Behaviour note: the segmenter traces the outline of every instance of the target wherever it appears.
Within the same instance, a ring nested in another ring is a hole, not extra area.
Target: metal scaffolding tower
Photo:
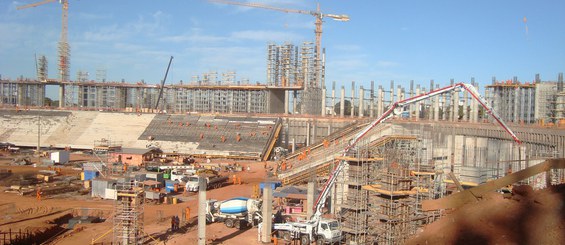
[[[142,188],[136,187],[134,180],[126,177],[123,182],[118,182],[116,189],[117,193],[117,198],[115,202],[114,224],[113,243],[118,244],[143,244],[143,236],[144,238],[143,229],[143,203],[144,193]]]

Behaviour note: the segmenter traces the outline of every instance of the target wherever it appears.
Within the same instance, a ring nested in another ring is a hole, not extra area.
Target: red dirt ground
[[[565,244],[565,183],[542,190],[534,191],[528,186],[521,186],[514,189],[522,191],[515,191],[510,198],[504,198],[499,194],[493,193],[478,202],[465,205],[452,213],[425,227],[421,233],[409,240],[406,244]]]

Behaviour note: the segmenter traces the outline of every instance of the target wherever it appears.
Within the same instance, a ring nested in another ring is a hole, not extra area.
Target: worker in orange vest
[[[41,191],[41,187],[38,187],[36,194],[36,197],[38,201],[41,201],[41,196],[42,192]]]

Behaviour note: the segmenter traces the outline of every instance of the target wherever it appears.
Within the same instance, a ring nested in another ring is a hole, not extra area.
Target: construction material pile
[[[437,221],[425,227],[423,231],[408,241],[407,244],[565,244],[565,183],[534,192],[530,186],[522,186],[514,187],[512,194],[503,195],[498,193],[491,193],[478,202],[468,204],[456,210]]]

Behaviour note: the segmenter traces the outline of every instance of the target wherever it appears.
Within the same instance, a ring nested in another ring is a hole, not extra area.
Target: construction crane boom
[[[158,108],[164,89],[165,81],[166,81],[169,70],[170,67],[173,59],[173,56],[171,56],[167,67],[166,72],[164,76],[164,78],[161,83],[161,87],[160,88],[158,98],[155,107],[155,109],[159,109]]]
[[[519,146],[522,142],[516,135],[504,122],[483,97],[481,96],[473,85],[461,83],[457,83],[443,88],[438,89],[394,103],[387,111],[368,125],[350,140],[349,144],[343,150],[342,156],[347,156],[350,150],[354,148],[359,141],[372,129],[390,118],[394,115],[400,114],[403,107],[438,95],[457,90],[463,89],[470,93],[473,98],[478,101],[488,114],[492,116],[497,122],[512,138]],[[312,219],[316,221],[320,219],[325,202],[325,201],[338,176],[345,166],[345,160],[341,160],[330,175],[314,204],[315,209],[315,213]]]
[[[46,0],[39,2],[25,5],[17,7],[15,8],[18,10],[34,7],[38,7],[37,6],[53,2],[58,1],[56,0]]]
[[[59,44],[59,70],[60,74],[61,82],[68,82],[70,75],[70,47],[68,43],[68,11],[69,7],[68,0],[59,0],[62,6],[62,23],[61,34]],[[42,1],[17,7],[16,9],[19,10],[35,7],[49,3],[55,2],[58,0],[46,0]]]
[[[321,87],[322,77],[322,61],[321,48],[322,28],[323,18],[326,17],[339,21],[349,21],[350,19],[348,15],[340,14],[342,15],[332,14],[323,14],[318,3],[316,11],[311,11],[291,9],[276,7],[263,4],[259,3],[251,3],[235,2],[223,0],[207,0],[210,2],[226,4],[250,7],[268,9],[288,13],[295,13],[312,15],[316,18],[315,25],[315,63],[316,75],[314,83],[314,86]]]

